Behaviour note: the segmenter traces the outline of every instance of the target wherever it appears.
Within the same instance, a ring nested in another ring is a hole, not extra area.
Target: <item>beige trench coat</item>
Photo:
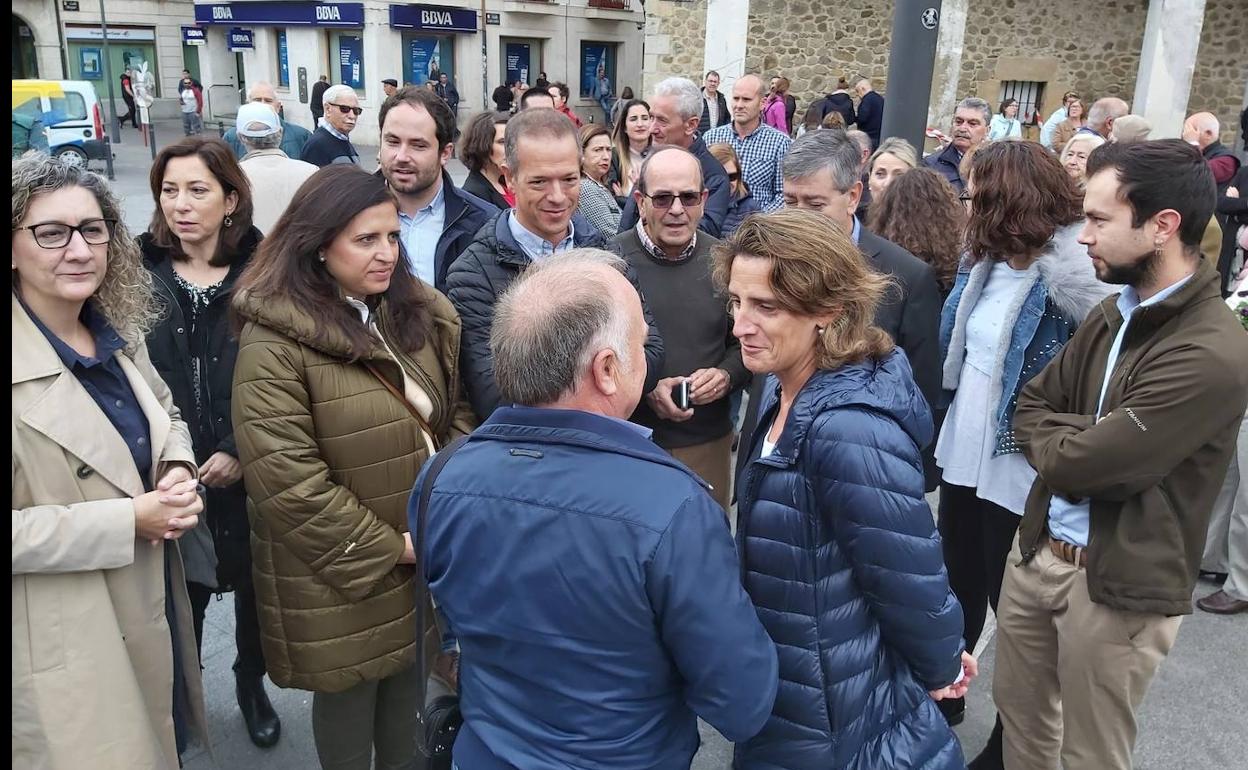
[[[182,661],[188,688],[192,739],[206,745],[207,733],[200,673],[181,559],[176,546],[136,541],[132,498],[146,491],[125,442],[78,380],[65,366],[14,296],[12,306],[12,767],[20,768],[131,770],[178,768],[172,716],[173,660],[165,609],[164,549],[172,546],[172,573]],[[149,421],[154,480],[174,463],[194,464],[190,436],[143,347],[133,356],[116,354]]]

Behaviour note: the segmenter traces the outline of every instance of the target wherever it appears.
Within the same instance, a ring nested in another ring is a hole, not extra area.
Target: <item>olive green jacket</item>
[[[326,342],[316,342],[317,320],[282,297],[256,298],[243,291],[234,298],[234,308],[246,322],[240,334],[231,412],[246,486],[261,637],[269,675],[277,685],[331,693],[393,675],[415,662],[415,570],[398,563],[405,550],[406,508],[411,488],[428,452],[419,425],[408,409],[362,363],[371,363],[402,393],[405,387],[399,365],[380,342],[353,364],[348,339],[340,331]],[[473,418],[459,385],[460,320],[448,300],[428,287],[433,331],[419,352],[401,356],[403,369],[432,400],[431,423],[440,445],[473,429]],[[390,348],[396,350],[383,301],[373,314]]]

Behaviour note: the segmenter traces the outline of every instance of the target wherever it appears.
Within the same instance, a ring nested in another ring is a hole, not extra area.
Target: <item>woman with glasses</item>
[[[607,239],[613,238],[617,233],[621,215],[620,207],[614,195],[605,185],[610,170],[612,147],[609,130],[603,125],[590,123],[580,129],[581,160],[582,172],[580,184],[579,212]]]
[[[1008,141],[983,145],[974,155],[966,185],[972,199],[966,233],[967,252],[942,312],[940,327],[944,388],[948,409],[936,446],[936,459],[941,471],[939,528],[951,585],[963,607],[966,622],[962,631],[968,650],[975,647],[983,630],[988,605],[996,609],[1006,562],[1035,474],[1015,439],[1012,420],[1020,389],[1059,353],[1084,318],[1113,288],[1097,280],[1086,248],[1077,241],[1082,222],[1081,193],[1054,157],[1038,143]],[[942,710],[953,725],[962,720],[965,704],[958,699],[942,703]],[[986,757],[999,757],[999,731],[986,751]]]
[[[648,103],[643,100],[632,100],[623,103],[612,133],[613,150],[611,166],[607,184],[620,202],[631,196],[643,161],[653,142],[652,129],[652,120]]]
[[[359,164],[359,156],[349,138],[363,110],[359,105],[355,90],[345,84],[337,84],[326,89],[322,97],[324,110],[324,115],[316,129],[305,143],[302,154],[302,160],[320,167],[335,164]]]
[[[1001,103],[998,113],[992,117],[989,128],[988,141],[1022,140],[1021,122],[1018,118],[1019,104],[1016,98],[1007,98]]]
[[[139,247],[162,310],[146,339],[153,364],[172,392],[172,397],[190,431],[200,482],[205,487],[206,523],[182,542],[197,645],[202,650],[204,617],[211,595],[233,591],[237,654],[234,664],[237,700],[252,741],[263,748],[274,745],[280,736],[280,722],[263,687],[265,668],[252,576],[246,498],[231,419],[231,397],[237,342],[229,327],[228,310],[233,287],[262,237],[251,224],[253,206],[249,183],[228,145],[216,138],[190,137],[161,150],[148,176],[156,208],[147,232],[139,237]]]
[[[179,767],[179,755],[192,740],[206,746],[207,734],[199,664],[178,539],[196,527],[202,507],[191,439],[166,386],[150,363],[143,337],[156,321],[158,309],[137,248],[122,221],[118,200],[100,177],[42,154],[30,154],[12,163],[12,555],[13,601],[12,668],[12,758],[14,767],[81,768]]]
[[[1060,154],[1067,142],[1086,126],[1086,112],[1083,103],[1076,97],[1066,107],[1066,118],[1057,124],[1052,133],[1052,149]]]
[[[932,437],[930,414],[905,357],[873,319],[890,280],[870,269],[848,234],[818,212],[788,209],[752,217],[715,249],[715,279],[727,292],[745,367],[765,379],[757,430],[740,445],[749,459],[738,485],[737,539],[745,587],[778,650],[781,682],[770,719],[757,736],[736,745],[735,769],[804,770],[811,768],[920,768],[946,770],[965,767],[957,738],[944,722],[933,700],[964,694],[978,664],[962,647],[962,613],[946,579],[940,546],[924,494],[925,480],[920,450]]]
[[[721,230],[724,238],[734,233],[746,217],[761,210],[759,204],[754,200],[747,184],[741,174],[739,160],[731,144],[721,143],[708,146],[708,150],[722,165],[728,177],[732,194],[727,216]]]
[[[419,697],[414,551],[405,516],[409,495],[421,465],[441,446],[473,429],[472,413],[461,391],[459,371],[460,320],[446,297],[416,278],[400,245],[398,205],[382,177],[350,166],[318,170],[300,189],[239,280],[232,303],[241,329],[232,403],[236,439],[251,508],[257,599],[266,623],[262,640],[270,677],[280,686],[312,690],[312,732],[322,769],[357,770],[376,768],[411,768],[415,756]],[[431,655],[440,647],[434,633],[425,646]]]
[[[506,125],[510,116],[504,112],[484,112],[472,117],[460,145],[460,158],[469,170],[468,177],[462,185],[462,189],[492,204],[502,211],[515,206],[515,194],[507,187],[501,167],[505,159],[505,149],[504,138]]]

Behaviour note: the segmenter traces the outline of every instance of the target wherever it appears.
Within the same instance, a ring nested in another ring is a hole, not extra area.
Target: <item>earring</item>
[[[323,263],[327,260],[323,251],[318,253],[318,258],[319,262]]]
[[[816,325],[815,329],[816,327],[817,334],[822,334],[825,332],[826,328],[825,326]]]
[[[224,218],[223,225],[227,228],[231,227],[233,223],[231,216],[227,214]]]

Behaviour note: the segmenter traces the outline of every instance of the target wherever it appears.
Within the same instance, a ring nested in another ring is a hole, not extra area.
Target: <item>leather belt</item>
[[[1050,548],[1054,555],[1066,562],[1081,568],[1086,567],[1087,559],[1087,552],[1086,547],[1080,546],[1050,537],[1049,542]]]

